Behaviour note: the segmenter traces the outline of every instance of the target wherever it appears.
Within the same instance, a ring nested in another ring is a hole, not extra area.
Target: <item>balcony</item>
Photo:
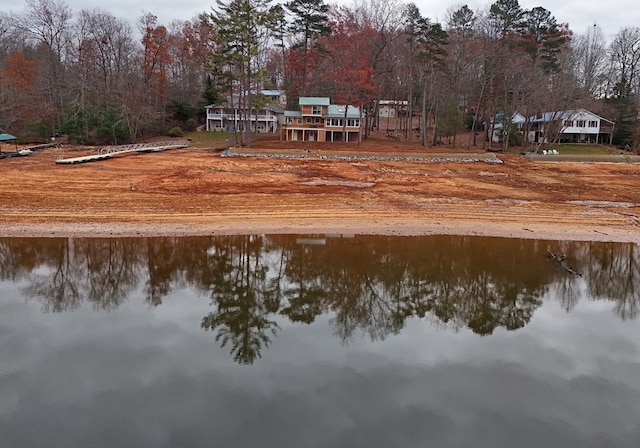
[[[324,129],[325,127],[323,123],[287,123],[284,125],[288,128],[293,129]]]
[[[244,120],[246,118],[242,115],[238,114],[216,113],[207,113],[207,119],[212,120],[217,120],[233,122],[237,121],[239,122]],[[273,115],[256,115],[254,114],[250,116],[250,121],[275,122],[277,121],[277,116]]]

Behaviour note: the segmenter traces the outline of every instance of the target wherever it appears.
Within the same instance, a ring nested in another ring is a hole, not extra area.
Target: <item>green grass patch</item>
[[[218,148],[226,145],[227,141],[230,137],[229,133],[225,132],[217,132],[197,131],[185,133],[185,137],[191,139],[192,145],[197,146]]]
[[[561,154],[566,155],[601,155],[618,154],[620,151],[613,147],[605,145],[583,144],[557,144],[551,146]]]
[[[584,144],[571,144],[566,143],[562,144],[544,145],[538,151],[541,155],[543,149],[550,149],[552,148],[558,151],[560,155],[606,155],[619,154],[624,152],[612,146],[606,145]],[[510,147],[508,152],[518,154],[523,151],[530,152],[535,151],[535,146],[528,146],[523,150],[521,146],[513,146],[515,147]]]
[[[194,131],[194,132],[185,133],[185,137],[190,139],[193,146],[216,148],[217,149],[224,148],[234,145],[234,137],[233,133],[227,132]],[[254,133],[252,136],[252,142],[258,141],[261,136],[269,136],[273,134],[258,134]],[[239,131],[235,135],[237,142],[241,142],[243,140],[243,136]]]

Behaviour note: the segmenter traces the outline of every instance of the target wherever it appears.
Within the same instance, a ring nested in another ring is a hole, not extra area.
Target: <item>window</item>
[[[322,113],[322,106],[318,105],[313,105],[312,108],[312,114],[315,115],[321,115]]]
[[[316,117],[314,121],[316,123],[320,123],[321,121],[321,119],[317,117]]]
[[[311,123],[312,121],[311,117],[306,117],[305,121],[307,122],[305,123]]]
[[[342,125],[342,119],[332,118],[334,119],[327,119],[326,125],[328,126],[341,127]]]
[[[297,123],[300,124],[302,123],[302,118],[297,118]]]
[[[572,125],[572,121],[570,120],[564,120],[563,122],[563,126],[566,127],[571,127]]]
[[[293,122],[293,118],[291,117],[287,117],[287,124],[292,124]]]
[[[593,128],[597,128],[598,126],[598,122],[595,120],[590,120],[589,123],[589,127]]]
[[[347,127],[359,127],[360,125],[360,120],[358,119],[348,119],[347,122]]]
[[[577,127],[579,127],[584,128],[586,124],[586,121],[584,120],[577,120]]]

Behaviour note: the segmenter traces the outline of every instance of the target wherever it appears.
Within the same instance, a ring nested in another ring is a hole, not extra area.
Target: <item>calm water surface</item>
[[[186,238],[117,239],[0,239],[0,447],[412,447],[640,447],[640,246],[631,244],[563,242],[470,237],[288,236],[253,235]]]

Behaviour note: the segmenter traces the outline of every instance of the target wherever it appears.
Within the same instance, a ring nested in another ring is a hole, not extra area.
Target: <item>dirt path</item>
[[[212,149],[192,148],[124,157],[89,164],[66,166],[54,164],[59,149],[47,149],[29,156],[0,160],[0,236],[32,235],[41,236],[176,235],[222,233],[305,233],[470,234],[553,239],[630,241],[640,242],[640,165],[627,163],[539,162],[512,155],[498,155],[504,163],[446,161],[340,160],[285,158],[223,157]],[[356,148],[360,151],[406,153],[423,149],[381,139]],[[299,150],[330,152],[336,148],[316,144]],[[265,148],[282,147],[282,141],[263,142]],[[67,157],[81,153],[67,151]]]

